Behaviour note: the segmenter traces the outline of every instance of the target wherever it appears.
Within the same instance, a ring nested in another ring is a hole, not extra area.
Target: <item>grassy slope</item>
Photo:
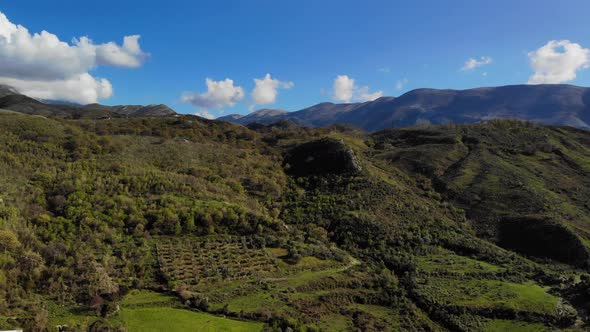
[[[486,262],[463,256],[457,255],[451,251],[438,248],[436,252],[428,255],[418,256],[417,261],[417,269],[422,272],[428,273],[437,272],[445,272],[465,274],[476,273],[499,273],[507,270],[505,268]]]
[[[587,203],[590,197],[590,169],[587,164],[590,159],[589,133],[571,129],[541,127],[515,122],[502,121],[476,125],[444,128],[439,127],[385,131],[374,135],[379,153],[378,158],[389,162],[414,174],[422,174],[429,177],[437,190],[460,207],[464,208],[479,235],[498,241],[498,220],[510,216],[540,215],[555,220],[575,233],[587,245],[590,234],[590,211]]]
[[[174,297],[156,292],[134,290],[122,300],[120,312],[108,319],[111,323],[125,327],[129,332],[158,331],[262,331],[263,323],[234,320],[200,312],[177,308],[179,305]],[[89,325],[98,319],[94,313],[66,309],[55,306],[51,310],[50,326],[65,325],[82,328]]]
[[[209,314],[195,312],[183,309],[155,307],[151,308],[121,309],[120,318],[123,321],[129,332],[184,331],[262,331],[263,323],[244,322],[213,316]]]
[[[521,283],[515,283],[492,280],[479,279],[463,280],[456,280],[449,278],[430,278],[427,282],[421,289],[425,296],[430,297],[434,302],[476,308],[509,308],[517,311],[521,311],[548,314],[555,314],[558,298],[548,294],[545,289],[531,282]]]
[[[237,225],[256,217],[288,224],[289,231],[280,234],[303,248],[316,241],[337,245],[359,260],[358,266],[309,256],[292,265],[281,258],[287,254],[285,249],[271,250],[281,271],[277,275],[259,280],[212,282],[197,291],[210,296],[211,311],[226,308],[233,314],[246,313],[267,314],[298,321],[304,325],[336,330],[347,329],[383,330],[383,325],[402,329],[441,329],[447,322],[435,313],[456,305],[468,309],[509,309],[554,315],[558,296],[548,294],[537,274],[543,270],[560,275],[576,273],[567,267],[531,261],[477,238],[461,207],[468,209],[467,218],[512,212],[529,213],[528,206],[543,206],[544,212],[575,230],[582,239],[589,222],[584,219],[588,152],[584,134],[553,129],[515,129],[525,132],[524,138],[509,130],[510,142],[542,142],[545,134],[568,158],[539,150],[530,155],[520,153],[528,146],[512,146],[498,137],[505,128],[490,127],[438,128],[417,133],[407,129],[369,139],[356,133],[323,130],[277,134],[276,144],[265,145],[274,134],[256,134],[237,127],[221,127],[215,132],[206,124],[167,120],[135,120],[129,129],[126,120],[93,123],[60,121],[1,114],[0,141],[8,147],[0,152],[0,186],[5,204],[19,217],[13,220],[33,222],[41,239],[29,247],[45,254],[44,242],[66,243],[71,266],[48,269],[48,282],[75,277],[61,274],[87,261],[95,261],[109,277],[123,286],[154,284],[153,270],[141,270],[155,259],[135,249],[135,244],[149,252],[152,234],[164,233],[174,237],[174,222],[180,226],[180,233],[187,233],[186,221],[205,210],[195,221],[209,226],[194,232],[193,237],[210,232],[243,232],[222,224]],[[291,179],[281,170],[281,153],[293,145],[323,135],[341,138],[355,150],[365,171],[359,176]],[[214,322],[218,329],[246,323],[172,307],[166,296],[150,293],[134,293],[123,300],[121,314],[112,320],[140,329],[161,324],[189,330],[194,322]],[[88,322],[91,313],[52,308],[51,322]],[[56,210],[52,199],[65,183],[68,209]],[[74,152],[66,149],[71,135],[79,141]],[[415,307],[423,298],[433,302],[432,307]],[[81,250],[76,238],[83,236],[89,245]],[[487,201],[466,201],[461,192]],[[549,177],[562,169],[565,176],[556,180]],[[226,211],[235,206],[242,220]],[[479,144],[462,139],[477,135]],[[76,257],[78,251],[94,253],[86,257]],[[235,138],[237,134],[251,135],[250,139]],[[7,225],[5,209],[0,225]],[[98,144],[104,137],[112,141]],[[32,190],[23,194],[23,186]],[[497,322],[492,324],[522,324]]]
[[[531,323],[506,320],[491,320],[485,324],[482,331],[489,332],[503,332],[507,331],[520,332],[541,332],[548,331],[546,332],[553,330],[548,328],[542,324],[536,323]]]

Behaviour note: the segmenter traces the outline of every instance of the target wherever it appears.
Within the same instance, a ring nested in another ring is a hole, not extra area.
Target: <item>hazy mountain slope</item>
[[[564,125],[587,129],[590,129],[590,89],[568,85],[515,85],[511,86],[456,90],[419,89],[408,92],[396,98],[390,97],[383,97],[371,102],[350,104],[342,104],[322,103],[300,111],[283,114],[281,118],[306,126],[324,126],[337,123],[349,123],[370,131],[375,131],[392,127],[404,127],[419,124],[437,124],[449,122],[459,123],[472,123],[497,118],[518,119],[553,125]],[[255,121],[267,123],[277,119],[268,117],[258,117]],[[250,122],[247,116],[236,120],[229,119],[225,120],[246,124]]]
[[[82,105],[70,104],[66,104],[58,102],[43,102],[18,93],[15,89],[7,86],[0,86],[0,108],[11,110],[27,114],[49,116],[76,118],[98,118],[119,116],[144,117],[162,117],[176,115],[175,111],[165,105],[149,105],[145,106],[139,105],[127,105],[109,106],[97,104]]]
[[[46,104],[32,98],[23,95],[15,94],[10,94],[0,98],[0,107],[6,109],[23,113],[33,115],[52,116],[50,115],[61,116],[65,116],[74,113],[77,108],[69,105],[62,105]]]
[[[450,121],[457,123],[468,123],[497,118],[508,118],[524,120],[553,125],[567,125],[590,129],[587,122],[590,118],[590,89],[568,85],[518,85],[493,88],[482,88],[466,90],[443,90],[425,89],[413,90],[399,97],[392,103],[370,113],[363,109],[358,112],[365,112],[361,119],[367,119],[358,125],[368,130],[375,130],[384,129],[391,126],[404,126],[413,125],[420,121],[428,121],[434,124]]]
[[[368,104],[366,103],[336,104],[325,102],[315,105],[296,112],[286,114],[284,118],[304,126],[317,127],[327,126],[336,123],[343,122],[339,120],[344,114],[352,112],[357,109]]]
[[[236,123],[240,123],[238,120],[243,117],[244,117],[244,115],[238,114],[229,114],[231,115],[222,116],[217,118],[217,120],[224,121],[232,122]]]
[[[19,92],[14,88],[10,86],[6,85],[0,84],[0,97],[3,97],[9,95],[15,94],[19,94]]]
[[[121,115],[130,116],[162,117],[166,116],[170,116],[176,114],[176,112],[167,106],[162,104],[156,105],[127,105],[107,106],[96,104],[91,104],[83,107],[84,110],[93,111],[102,110],[110,112]]]
[[[237,114],[232,114],[218,118],[218,120],[233,122],[246,125],[250,123],[256,122],[268,124],[280,120],[285,114],[289,113],[287,111],[276,109],[261,109],[244,116]]]

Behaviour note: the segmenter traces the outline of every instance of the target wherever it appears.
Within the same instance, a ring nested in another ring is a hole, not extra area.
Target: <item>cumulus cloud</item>
[[[111,84],[107,79],[93,78],[88,72],[71,78],[53,81],[37,80],[25,80],[7,77],[0,78],[0,82],[16,88],[19,92],[25,95],[40,99],[53,100],[60,100],[77,102],[83,104],[93,103],[100,99],[109,98],[113,93],[113,89]]]
[[[202,93],[189,92],[182,94],[181,101],[190,103],[204,110],[215,109],[213,108],[220,109],[233,106],[238,102],[242,100],[244,96],[244,89],[239,86],[234,86],[234,80],[227,78],[221,81],[215,81],[209,78],[206,78],[207,91]]]
[[[534,73],[529,79],[528,84],[554,84],[566,82],[574,80],[577,75],[577,71],[590,67],[590,49],[583,48],[580,44],[570,42],[569,40],[562,40],[560,41],[552,40],[537,50],[529,53],[528,54]]]
[[[106,65],[124,67],[135,68],[141,66],[148,55],[142,51],[139,44],[140,35],[132,35],[130,36],[124,36],[123,45],[119,46],[113,42],[108,43],[96,46],[97,63],[101,65]]]
[[[334,81],[333,86],[333,99],[337,101],[342,102],[348,103],[354,100],[363,102],[375,100],[383,95],[383,91],[378,91],[371,93],[369,91],[369,86],[357,87],[354,79],[346,75],[338,75]]]
[[[355,85],[355,79],[350,78],[346,75],[338,75],[334,81],[333,86],[334,93],[332,98],[337,101],[344,102],[350,102],[353,97],[353,92]]]
[[[70,43],[62,41],[56,35],[46,31],[31,34],[27,28],[13,23],[0,11],[0,82],[7,84],[12,83],[22,91],[35,98],[47,98],[47,96],[57,96],[61,99],[74,102],[87,103],[96,102],[100,99],[112,96],[112,86],[107,80],[92,77],[89,72],[99,66],[113,66],[131,68],[139,67],[144,61],[148,54],[142,51],[139,42],[140,35],[125,36],[121,47],[113,42],[102,44],[96,44],[87,37],[75,38]]]
[[[255,84],[255,88],[252,92],[252,104],[249,109],[253,109],[257,105],[266,105],[275,103],[279,88],[286,89],[290,89],[294,87],[294,82],[283,82],[272,78],[270,74],[267,73],[265,77],[261,79],[254,79]]]
[[[463,71],[470,71],[475,69],[479,67],[491,64],[493,61],[492,57],[487,56],[483,56],[478,59],[474,58],[470,58],[465,62],[463,67],[460,69]]]
[[[216,117],[207,110],[205,109],[195,113],[195,115],[208,119],[213,119]]]
[[[395,86],[397,90],[402,90],[407,84],[409,82],[407,78],[403,78],[405,79],[398,80],[395,85]]]
[[[363,102],[370,101],[372,101],[379,98],[383,96],[383,91],[378,91],[371,93],[370,94],[368,85],[360,88],[356,91],[357,95],[357,99]]]

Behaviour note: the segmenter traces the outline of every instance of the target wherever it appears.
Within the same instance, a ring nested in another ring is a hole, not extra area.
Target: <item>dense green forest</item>
[[[210,330],[320,331],[503,331],[586,330],[590,304],[590,132],[563,127],[545,127],[517,121],[493,121],[479,124],[431,126],[387,130],[371,134],[343,125],[309,130],[285,121],[270,125],[243,126],[191,116],[88,119],[51,118],[0,111],[0,328],[23,328],[28,331],[57,331],[58,324],[68,331],[157,331],[165,321],[173,331],[210,324]]]

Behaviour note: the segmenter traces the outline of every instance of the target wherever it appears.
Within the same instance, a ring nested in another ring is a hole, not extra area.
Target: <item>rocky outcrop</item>
[[[590,262],[590,255],[578,236],[573,233],[565,226],[549,218],[532,216],[520,217],[505,218],[499,223],[498,227],[499,245],[503,247],[520,253],[525,255],[543,258],[547,258],[580,267],[588,267]]]
[[[324,138],[316,140],[298,145],[289,151],[285,157],[285,167],[287,172],[295,176],[325,175],[329,174],[342,175],[353,175],[359,173],[362,169],[353,151],[341,140],[330,138]]]

